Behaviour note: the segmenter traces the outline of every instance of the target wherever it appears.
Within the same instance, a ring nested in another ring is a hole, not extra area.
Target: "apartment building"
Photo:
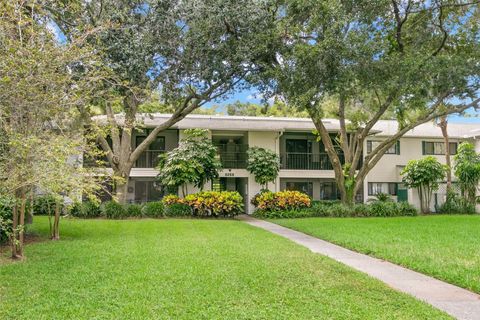
[[[184,129],[197,128],[208,129],[213,143],[218,147],[218,151],[223,168],[220,172],[220,178],[206,185],[204,189],[229,190],[236,190],[244,197],[246,210],[251,213],[254,209],[249,201],[261,188],[246,169],[246,152],[249,147],[260,147],[272,150],[280,156],[281,168],[278,179],[268,187],[273,191],[288,190],[299,190],[309,195],[315,200],[331,200],[339,198],[331,164],[322,143],[318,141],[312,132],[315,128],[310,119],[261,117],[217,116],[190,115],[169,129],[161,133],[147,151],[143,153],[132,170],[128,188],[128,202],[146,202],[160,199],[163,193],[155,187],[156,168],[158,155],[173,149],[177,146],[183,135]],[[357,196],[357,201],[366,201],[379,192],[388,193],[397,201],[407,201],[419,207],[418,195],[415,190],[406,189],[402,184],[400,172],[410,159],[418,159],[426,155],[434,155],[440,162],[445,163],[443,136],[440,129],[434,123],[426,123],[409,132],[394,146],[390,149],[368,175],[361,191]],[[476,144],[477,150],[480,150],[480,125],[450,123],[448,128],[450,137],[450,150],[453,155],[461,141],[470,140]],[[398,130],[396,121],[379,121],[365,142],[364,149],[364,156],[373,149],[377,144]],[[167,119],[170,115],[155,114],[148,116],[143,116],[144,128],[135,133],[132,140],[133,147],[142,142],[149,130]],[[325,119],[325,125],[332,135],[337,135],[339,128],[338,120]],[[440,188],[433,200],[432,206],[444,201],[444,188]],[[188,192],[198,191],[192,186],[188,186]]]

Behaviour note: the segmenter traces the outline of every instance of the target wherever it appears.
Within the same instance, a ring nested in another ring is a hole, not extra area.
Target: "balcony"
[[[333,170],[333,168],[327,153],[295,153],[290,152],[286,153],[281,153],[281,169],[306,170]],[[344,163],[344,158],[343,154],[339,154],[339,156],[341,163]]]
[[[135,168],[154,168],[158,165],[159,157],[162,154],[166,152],[167,151],[161,150],[148,150],[143,152],[135,163]]]
[[[222,166],[222,168],[229,169],[242,169],[246,168],[247,158],[247,153],[248,145],[242,144],[216,144],[216,145]]]

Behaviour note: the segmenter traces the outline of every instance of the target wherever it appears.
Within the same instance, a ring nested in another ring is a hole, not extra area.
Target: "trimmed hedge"
[[[192,209],[187,204],[177,203],[173,203],[173,204],[166,206],[164,212],[165,216],[170,217],[178,217],[191,216],[192,214]]]
[[[339,203],[326,203],[318,202],[311,206],[313,207],[297,210],[256,210],[254,215],[261,218],[293,218],[316,217],[384,217],[407,216],[416,216],[418,213],[416,209],[411,205],[405,202],[382,202],[378,201],[367,204],[357,204],[349,206]]]

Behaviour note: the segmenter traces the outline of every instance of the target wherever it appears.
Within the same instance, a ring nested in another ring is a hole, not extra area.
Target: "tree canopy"
[[[278,155],[273,151],[266,149],[258,147],[252,147],[247,150],[248,159],[247,160],[247,170],[254,175],[255,181],[260,184],[266,189],[268,189],[268,182],[273,182],[277,178],[280,168],[280,160]]]
[[[207,135],[208,131],[201,129],[189,129],[184,131],[185,136],[180,142],[178,147],[161,156],[157,168],[159,172],[157,180],[161,186],[169,191],[177,193],[178,187],[182,187],[183,196],[186,196],[186,184],[191,183],[198,188],[203,189],[205,183],[218,177],[218,171],[221,167],[220,161],[217,155],[217,149],[213,144]]]
[[[364,178],[392,145],[407,132],[421,124],[451,113],[460,113],[470,108],[478,108],[480,100],[480,48],[478,35],[480,8],[478,4],[467,1],[324,1],[293,0],[286,2],[282,8],[283,13],[277,20],[277,41],[271,43],[276,46],[274,60],[268,64],[259,79],[269,95],[282,95],[289,104],[307,112],[312,119],[334,168],[337,183],[343,201],[351,203],[355,195],[362,187]],[[397,119],[398,129],[392,136],[386,139],[362,159],[365,141],[378,121],[384,117]],[[336,114],[339,121],[339,132],[338,139],[345,163],[341,162],[333,141],[322,119],[328,117],[328,113]],[[332,110],[331,98],[336,102]]]

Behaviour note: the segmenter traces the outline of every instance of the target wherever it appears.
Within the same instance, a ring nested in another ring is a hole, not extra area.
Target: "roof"
[[[265,117],[234,116],[218,115],[201,115],[191,114],[171,127],[174,129],[179,129],[202,128],[212,130],[254,131],[313,131],[315,127],[311,119],[305,118]],[[448,123],[448,130],[450,138],[471,138],[480,135],[480,124]],[[434,122],[429,122],[418,126],[414,129],[408,132],[404,137],[442,138],[441,129]],[[380,137],[393,135],[397,131],[398,123],[394,120],[379,120],[371,132]],[[136,119],[142,122],[147,127],[155,127],[168,119],[172,115],[166,114],[152,113],[154,114],[139,114]],[[327,130],[334,132],[339,130],[339,120],[335,119],[324,119],[324,124]],[[124,118],[122,114],[116,115],[117,121],[122,122]],[[106,116],[98,116],[93,118],[102,121],[106,120]]]

